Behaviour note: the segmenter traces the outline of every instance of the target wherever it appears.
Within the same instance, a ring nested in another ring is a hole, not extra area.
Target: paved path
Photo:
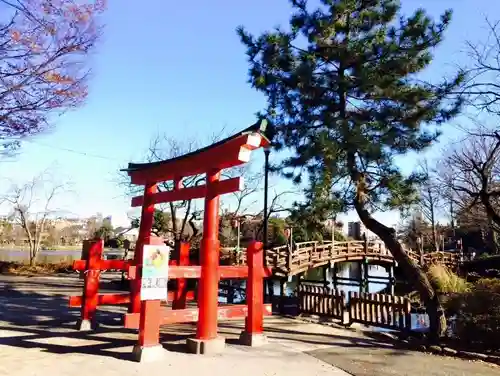
[[[168,351],[163,360],[153,363],[139,364],[131,361],[132,348],[137,339],[136,332],[123,329],[119,322],[121,309],[116,307],[100,312],[99,322],[103,323],[101,330],[89,334],[75,332],[74,327],[78,312],[67,308],[67,295],[78,291],[79,282],[73,278],[28,278],[0,276],[0,375],[21,376],[33,375],[68,376],[87,376],[97,374],[101,376],[123,376],[143,374],[163,374],[219,376],[235,372],[240,376],[272,375],[303,376],[348,376],[348,374],[304,352],[320,349],[325,346],[312,344],[299,347],[295,346],[293,341],[282,339],[280,335],[271,335],[270,344],[256,349],[235,344],[243,326],[241,322],[221,323],[221,334],[226,337],[228,345],[225,353],[215,356],[198,356],[184,353],[185,339],[194,334],[195,326],[189,324],[166,327],[162,332],[162,342]],[[279,319],[273,319],[268,325],[280,326]],[[298,322],[290,319],[291,325]],[[64,295],[54,295],[55,291]]]
[[[185,339],[194,334],[195,326],[190,324],[166,326],[162,331],[162,342],[168,351],[162,361],[149,364],[138,364],[131,361],[131,349],[137,338],[136,332],[123,329],[119,320],[124,308],[112,307],[100,311],[99,321],[103,324],[99,331],[88,334],[75,332],[74,326],[78,312],[67,308],[67,295],[79,292],[81,282],[73,277],[57,278],[36,278],[6,277],[0,275],[0,374],[25,375],[76,376],[98,374],[102,376],[124,376],[151,373],[159,374],[176,373],[187,375],[203,374],[209,376],[236,373],[240,376],[280,375],[297,376],[331,375],[382,376],[460,376],[465,375],[500,376],[500,368],[483,363],[444,357],[398,349],[362,334],[358,331],[335,328],[278,317],[266,319],[266,333],[270,341],[269,345],[255,349],[237,345],[236,341],[242,328],[242,321],[220,322],[220,333],[227,338],[228,347],[222,355],[208,357],[185,354]]]

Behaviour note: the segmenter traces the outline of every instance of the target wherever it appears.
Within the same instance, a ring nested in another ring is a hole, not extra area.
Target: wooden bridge
[[[272,248],[266,251],[267,265],[273,268],[273,274],[280,277],[285,276],[291,276],[302,273],[308,270],[326,265],[330,263],[351,262],[359,262],[365,260],[374,264],[390,264],[395,262],[394,257],[384,246],[382,242],[359,241],[327,242],[310,241],[309,242],[294,243],[293,246],[285,245]],[[426,265],[435,264],[441,264],[453,268],[459,264],[459,254],[448,252],[435,252],[422,255],[407,249],[408,256],[417,263]],[[221,255],[229,264],[238,265],[246,263],[246,250],[239,251],[234,248],[221,248]]]

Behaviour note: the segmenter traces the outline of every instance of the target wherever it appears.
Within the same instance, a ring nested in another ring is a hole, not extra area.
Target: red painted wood
[[[154,218],[154,204],[152,200],[153,195],[157,192],[157,188],[156,184],[147,183],[145,187],[144,194],[144,203],[142,208],[141,219],[138,238],[136,244],[136,249],[134,255],[134,265],[142,265],[143,261],[143,244],[149,244],[151,240],[151,234]],[[140,270],[135,270],[138,272],[135,279],[131,281],[130,285],[131,301],[129,308],[129,312],[140,312],[141,307],[140,292],[141,287]]]
[[[174,293],[174,297],[172,305],[172,309],[185,309],[186,307],[187,282],[185,278],[179,278],[176,282],[176,289]],[[189,265],[189,255],[190,247],[189,243],[185,242],[180,242],[179,247],[178,262],[179,266],[185,266]]]
[[[270,277],[274,276],[273,275],[273,271],[271,267],[264,267],[263,270],[264,276],[265,278]]]
[[[202,270],[202,266],[175,266],[171,265],[169,268],[169,279],[180,279],[178,278],[196,279],[201,277]],[[248,270],[247,266],[219,266],[218,275],[220,279],[242,279],[248,277]]]
[[[247,248],[247,260],[249,272],[249,276],[247,282],[247,292],[248,315],[246,319],[245,332],[252,334],[259,334],[263,332],[264,301],[263,300],[263,243],[253,241]]]
[[[97,266],[97,270],[108,270],[112,269],[124,271],[128,270],[130,262],[123,260],[100,260]],[[86,270],[86,260],[75,260],[73,263],[73,269],[76,270],[82,271]]]
[[[126,304],[130,303],[130,293],[121,293],[117,294],[98,294],[98,306],[105,305],[119,305]],[[69,307],[81,307],[83,300],[83,296],[71,296],[69,299]],[[195,301],[195,291],[187,291],[184,296],[186,301]],[[168,301],[172,303],[175,299],[175,291],[168,291]]]
[[[202,186],[197,186],[162,192],[156,193],[153,197],[154,204],[203,198],[206,196],[207,189],[206,184]],[[240,191],[243,187],[243,177],[236,177],[217,182],[214,186],[214,190],[219,194],[225,194]],[[132,198],[131,205],[133,207],[143,206],[143,196],[137,196]]]
[[[217,336],[217,318],[219,267],[219,254],[220,244],[218,239],[219,223],[219,196],[212,189],[212,184],[218,181],[220,177],[220,171],[212,171],[207,173],[206,183],[208,187],[204,210],[203,237],[201,243],[200,255],[201,273],[199,284],[198,294],[199,318],[197,328],[196,338],[203,340],[215,339]],[[228,158],[227,154],[224,158]]]
[[[74,260],[73,263],[73,269],[78,271],[82,271],[86,270],[87,266],[87,260]]]
[[[161,323],[162,317],[161,300],[147,300],[141,302],[141,308],[139,318],[139,345],[142,347],[151,347],[159,344],[159,330]]]
[[[248,162],[250,158],[250,151],[260,147],[269,142],[258,133],[252,133],[239,136],[213,148],[166,163],[159,164],[155,166],[147,167],[142,170],[131,171],[128,173],[131,178],[132,184],[140,185],[144,185],[148,182],[156,182],[173,180],[180,176],[190,176],[204,173],[211,169],[215,169],[220,170],[233,167]]]
[[[130,302],[130,293],[122,293],[120,294],[102,294],[98,295],[98,305],[115,305],[126,304]],[[80,307],[83,301],[82,296],[71,296],[69,302],[69,307]]]
[[[248,267],[246,266],[219,266],[219,279],[242,279],[247,278],[248,274]]]
[[[199,308],[186,308],[188,309],[174,310],[167,309],[162,311],[162,316],[161,325],[167,325],[177,323],[195,322],[199,320]],[[248,313],[248,309],[246,305],[238,304],[240,305],[231,305],[219,306],[217,312],[218,320],[222,320],[243,319]],[[132,329],[137,329],[139,325],[139,319],[140,315],[136,313],[127,313],[124,318],[124,322],[125,328]],[[268,316],[272,314],[272,305],[267,303],[264,307],[264,314]]]
[[[93,240],[83,245],[89,247],[87,266],[84,278],[83,297],[83,301],[81,307],[81,319],[92,321],[95,317],[96,310],[98,305],[98,294],[100,274],[99,269],[99,263],[101,259],[103,250],[103,240]]]

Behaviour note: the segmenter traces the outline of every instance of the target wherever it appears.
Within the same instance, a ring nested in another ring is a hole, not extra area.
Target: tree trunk
[[[429,210],[431,223],[432,231],[432,236],[433,246],[435,251],[439,251],[439,247],[437,237],[436,231],[435,214],[435,210],[434,193],[432,189],[428,187],[429,206]]]
[[[434,289],[426,275],[420,267],[412,260],[409,257],[396,237],[395,230],[382,224],[372,217],[370,213],[364,207],[363,203],[357,198],[355,201],[355,208],[361,220],[368,230],[372,231],[375,234],[383,241],[403,271],[404,275],[418,292],[426,307],[430,322],[430,339],[437,340],[446,333],[446,319],[442,306]]]
[[[36,248],[36,244],[32,244],[34,243],[30,241],[29,247],[30,257],[30,266],[35,266],[36,264],[36,259],[38,251]]]

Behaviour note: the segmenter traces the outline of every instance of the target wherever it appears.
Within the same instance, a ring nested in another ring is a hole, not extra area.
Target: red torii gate
[[[260,277],[261,282],[264,273],[269,275],[270,271],[263,269],[262,262],[249,263],[249,267],[219,266],[219,196],[240,190],[243,184],[242,176],[221,180],[220,176],[221,170],[247,163],[250,159],[251,151],[269,145],[269,141],[263,134],[267,125],[266,119],[260,121],[241,132],[209,146],[176,158],[158,162],[138,164],[130,162],[126,171],[130,177],[132,184],[144,186],[144,195],[132,198],[132,207],[142,206],[141,220],[136,248],[134,263],[139,269],[142,264],[142,249],[144,245],[151,244],[151,231],[153,223],[155,204],[190,199],[205,198],[203,228],[200,256],[201,267],[170,266],[169,278],[199,278],[198,297],[198,309],[187,309],[197,322],[196,338],[188,340],[188,348],[194,353],[214,352],[224,347],[224,339],[218,336],[217,329],[218,315],[222,314],[226,317],[244,316],[245,312],[240,308],[218,307],[218,278],[240,278],[248,276],[253,279]],[[133,327],[139,323],[139,353],[147,348],[158,347],[159,335],[159,325],[165,322],[160,316],[160,301],[140,301],[140,269],[134,271],[133,266],[129,272],[131,280],[131,288],[129,313],[125,318],[125,327]],[[262,336],[262,317],[265,313],[262,295],[263,291],[254,285],[248,287],[247,296],[254,304],[248,304],[248,313],[246,329],[242,336],[246,342],[259,341],[254,335]],[[199,174],[206,174],[206,185],[184,188],[181,183],[183,178]],[[157,192],[157,182],[174,181],[174,190]],[[254,244],[248,251],[254,250],[262,260],[262,244]]]

